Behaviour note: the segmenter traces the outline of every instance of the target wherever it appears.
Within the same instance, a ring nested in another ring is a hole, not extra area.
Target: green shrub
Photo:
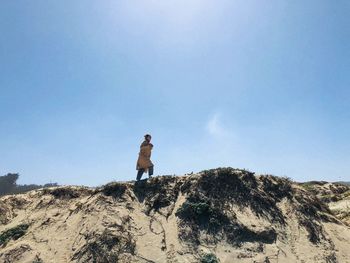
[[[180,208],[176,211],[175,215],[181,219],[185,221],[194,223],[199,226],[203,227],[209,231],[214,233],[220,230],[224,224],[230,223],[229,222],[228,218],[218,209],[214,207],[210,204],[208,200],[200,199],[195,200],[195,199],[185,201]]]
[[[0,234],[0,246],[4,246],[11,240],[16,240],[23,236],[26,232],[29,226],[28,224],[22,224],[10,229],[9,229],[5,231]]]
[[[207,202],[199,202],[197,203],[191,202],[187,200],[187,201],[183,203],[176,213],[177,215],[181,215],[185,218],[198,218],[204,216],[209,216],[212,212],[212,210],[210,206]]]
[[[200,263],[217,263],[221,262],[219,260],[214,254],[210,253],[209,254],[205,254],[201,259]]]

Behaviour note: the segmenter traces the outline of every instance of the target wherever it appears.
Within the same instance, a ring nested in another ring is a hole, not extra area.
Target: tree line
[[[21,185],[17,184],[17,181],[19,177],[19,173],[8,173],[7,175],[1,176],[0,177],[0,196],[11,194],[15,194],[22,193],[41,188],[56,186],[59,185],[56,183],[51,183],[43,185],[29,184],[31,185]]]

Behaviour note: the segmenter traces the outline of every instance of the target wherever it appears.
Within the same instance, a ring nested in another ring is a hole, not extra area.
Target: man
[[[154,166],[150,159],[151,155],[151,151],[154,145],[150,143],[152,137],[148,134],[147,133],[144,137],[145,139],[142,143],[140,147],[139,157],[138,158],[136,168],[138,171],[136,180],[139,181],[141,178],[144,172],[148,172],[150,178],[153,174],[153,168]]]

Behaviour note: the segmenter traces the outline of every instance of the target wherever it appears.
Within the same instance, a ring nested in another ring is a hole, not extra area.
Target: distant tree
[[[15,173],[8,173],[8,174],[4,176],[0,176],[0,195],[3,195],[12,192],[16,187],[16,181],[18,180],[19,176],[19,174]]]

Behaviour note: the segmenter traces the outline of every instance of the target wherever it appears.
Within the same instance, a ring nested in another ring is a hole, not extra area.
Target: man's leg
[[[136,181],[137,180],[138,182],[141,178],[144,172],[144,168],[143,170],[142,168],[138,170]]]
[[[153,175],[154,167],[155,166],[150,166],[148,170],[149,177],[151,177]]]

